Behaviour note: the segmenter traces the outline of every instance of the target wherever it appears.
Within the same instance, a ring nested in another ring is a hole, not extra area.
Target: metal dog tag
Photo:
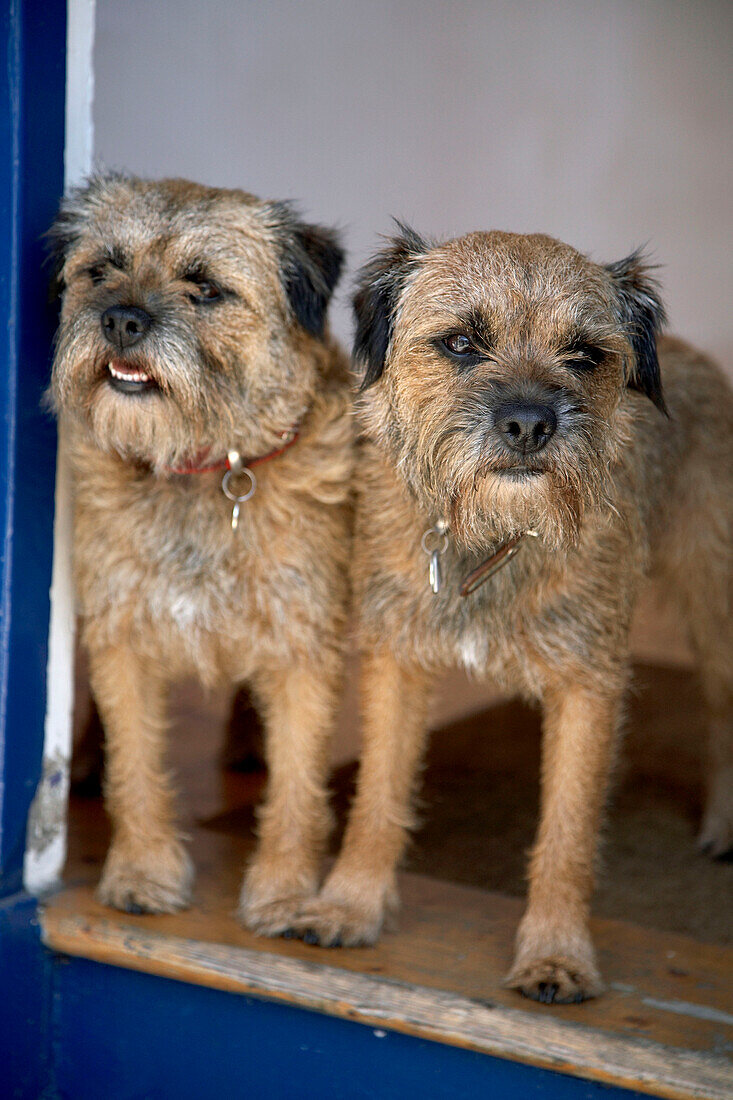
[[[440,589],[442,580],[440,567],[439,552],[436,548],[430,555],[429,568],[429,582],[431,590],[434,594],[438,594]]]
[[[421,548],[429,556],[429,567],[428,576],[430,589],[435,596],[439,593],[442,583],[442,577],[439,558],[447,549],[448,541],[445,526],[442,522],[424,532],[421,542]]]

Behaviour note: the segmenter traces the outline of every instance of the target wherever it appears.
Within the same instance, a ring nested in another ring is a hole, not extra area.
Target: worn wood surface
[[[681,668],[636,666],[629,700],[627,729],[603,833],[601,872],[592,908],[598,917],[626,920],[649,928],[682,933],[704,942],[733,946],[733,863],[706,859],[696,850],[695,837],[701,814],[701,697],[693,676]],[[517,702],[497,702],[490,709],[440,728],[431,741],[421,786],[419,810],[421,825],[407,854],[407,870],[519,898],[526,887],[526,855],[536,828],[540,750],[540,716]],[[170,763],[177,780],[182,827],[187,831],[203,827],[234,836],[251,836],[254,820],[253,808],[265,776],[223,771],[218,765],[229,701],[226,692],[206,698],[189,683],[174,694]],[[91,799],[71,800],[69,875],[81,860],[101,856],[107,837],[105,818]],[[340,822],[344,819],[354,768],[345,765],[333,776],[334,804]],[[237,724],[247,743],[250,734],[246,721]]]
[[[195,904],[187,913],[159,917],[116,914],[95,902],[91,882],[98,873],[93,859],[80,879],[47,902],[43,918],[43,940],[55,950],[173,978],[282,1001],[666,1097],[708,1097],[717,1100],[733,1095],[733,1005],[731,997],[732,951],[672,934],[654,933],[617,921],[594,922],[601,967],[612,984],[603,998],[579,1006],[538,1006],[501,987],[509,963],[513,936],[522,908],[520,901],[415,875],[403,875],[403,907],[397,931],[386,933],[375,949],[327,950],[292,941],[258,939],[239,926],[233,916],[241,870],[248,851],[247,841],[201,830],[194,834],[193,848],[199,874]]]
[[[611,986],[601,999],[583,1005],[544,1007],[501,988],[522,906],[523,877],[524,855],[532,834],[539,735],[536,718],[509,705],[445,729],[434,741],[426,776],[423,832],[418,835],[410,860],[433,877],[405,874],[402,880],[403,907],[397,928],[372,949],[330,951],[296,942],[256,939],[237,924],[233,915],[244,865],[251,848],[253,812],[265,776],[225,771],[217,765],[228,700],[205,698],[188,686],[175,698],[171,755],[181,791],[181,815],[198,871],[195,901],[188,913],[164,917],[131,917],[100,907],[92,896],[108,841],[108,826],[99,799],[72,799],[66,889],[48,903],[43,920],[45,942],[60,951],[227,990],[250,993],[666,1097],[733,1097],[733,953],[729,943],[731,866],[710,866],[693,852],[697,748],[689,745],[697,698],[684,676],[656,669],[633,704],[627,749],[632,766],[613,808],[604,879],[595,909],[611,917],[632,915],[637,924],[611,919],[593,922],[601,969]],[[337,779],[337,808],[343,809],[345,775]],[[636,804],[654,794],[655,804]],[[493,892],[475,888],[493,882]],[[678,932],[692,928],[696,938]]]

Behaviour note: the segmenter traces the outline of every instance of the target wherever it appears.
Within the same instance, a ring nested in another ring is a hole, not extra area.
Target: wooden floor
[[[93,894],[109,831],[99,798],[72,798],[66,889],[48,903],[43,920],[45,942],[58,950],[188,981],[271,998],[666,1097],[733,1097],[733,950],[730,946],[733,864],[712,864],[696,854],[693,837],[698,806],[698,747],[688,744],[699,704],[691,678],[678,670],[641,668],[632,711],[626,757],[608,825],[606,868],[595,910],[601,917],[593,926],[601,967],[610,987],[602,999],[579,1006],[540,1007],[501,987],[521,910],[522,870],[535,819],[539,731],[536,715],[506,702],[446,727],[435,735],[425,778],[424,825],[411,852],[410,865],[424,874],[405,873],[400,926],[373,949],[331,950],[253,937],[236,923],[233,913],[243,868],[252,843],[252,808],[261,791],[264,775],[228,772],[218,765],[227,700],[207,701],[190,685],[177,696],[172,763],[179,777],[182,821],[190,834],[198,875],[195,903],[187,913],[165,917],[132,917],[100,907]],[[336,777],[337,805],[344,807],[353,768],[343,767]]]

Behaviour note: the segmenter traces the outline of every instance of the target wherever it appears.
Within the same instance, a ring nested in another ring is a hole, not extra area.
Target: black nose
[[[109,308],[102,314],[101,321],[102,331],[109,342],[121,350],[134,346],[145,336],[152,324],[152,318],[144,310],[130,306],[114,306]]]
[[[537,452],[543,448],[555,432],[557,427],[557,417],[552,408],[546,405],[516,402],[502,404],[494,412],[494,426],[506,445],[514,451],[526,454]]]

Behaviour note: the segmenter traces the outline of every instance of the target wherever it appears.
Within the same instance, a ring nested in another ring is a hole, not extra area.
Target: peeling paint
[[[57,750],[44,758],[41,777],[28,816],[24,865],[24,884],[27,891],[35,895],[41,895],[58,884],[66,855],[68,796],[70,772],[70,763],[68,754]]]
[[[69,780],[69,759],[57,752],[43,760],[42,775],[29,811],[27,828],[26,851],[28,856],[38,858],[47,850],[59,835],[65,831]]]
[[[643,996],[642,1002],[650,1007],[662,1010],[689,1016],[729,1026],[733,1025],[733,1016],[727,1013],[708,1006],[677,1000],[662,1000]]]

